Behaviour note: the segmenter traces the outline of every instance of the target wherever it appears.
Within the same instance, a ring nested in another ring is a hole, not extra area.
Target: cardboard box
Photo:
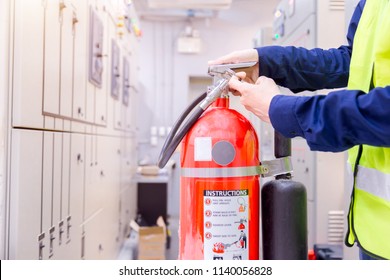
[[[130,227],[137,233],[137,244],[136,249],[134,253],[134,257],[139,260],[162,260],[166,259],[165,255],[166,251],[166,245],[167,235],[166,226],[162,217],[160,216],[156,222],[156,226],[139,226],[133,219],[130,223]]]
[[[138,171],[141,175],[150,176],[155,176],[159,175],[160,170],[158,166],[152,165],[147,165],[145,166],[140,166],[138,167]]]

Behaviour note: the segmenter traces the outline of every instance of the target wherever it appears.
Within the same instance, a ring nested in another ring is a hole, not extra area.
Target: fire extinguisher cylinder
[[[307,199],[306,190],[303,184],[290,180],[281,179],[275,180],[265,183],[261,191],[262,234],[263,236],[263,259],[268,260],[298,260],[307,259]]]
[[[291,139],[285,137],[281,134],[276,131],[274,133],[274,143],[275,149],[274,154],[276,158],[280,158],[284,157],[291,156]]]

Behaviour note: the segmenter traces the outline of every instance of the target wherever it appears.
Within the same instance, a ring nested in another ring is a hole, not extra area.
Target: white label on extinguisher
[[[249,249],[248,210],[249,206],[248,193],[247,189],[239,190],[204,190],[204,238],[204,259],[211,260],[248,260]]]
[[[212,141],[211,137],[196,137],[194,140],[194,160],[197,161],[211,161],[212,159]]]

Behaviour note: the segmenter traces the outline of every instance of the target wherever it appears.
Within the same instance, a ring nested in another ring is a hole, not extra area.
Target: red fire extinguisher
[[[238,112],[229,108],[229,101],[226,91],[229,80],[235,73],[232,69],[244,69],[253,66],[257,63],[250,62],[230,65],[213,66],[213,74],[218,76],[214,87],[194,100],[175,123],[163,146],[158,162],[158,167],[163,168],[179,144],[182,142],[181,157],[180,206],[179,251],[179,259],[196,260],[208,259],[213,260],[252,260],[259,259],[260,244],[259,227],[260,213],[259,174],[271,176],[291,171],[289,158],[283,158],[260,165],[257,135],[250,122]]]
[[[182,139],[181,158],[180,213],[179,246],[179,259],[259,259],[259,160],[258,141],[256,133],[250,122],[238,112],[229,108],[229,98],[223,94],[227,87],[228,81],[234,73],[229,67],[224,66],[224,71],[220,73],[222,77],[210,92],[201,96],[191,104],[174,126],[164,145],[158,164],[160,168],[164,166]],[[195,112],[179,131],[179,127],[191,111]],[[234,65],[235,68],[248,66],[254,63],[242,65]]]
[[[255,167],[259,165],[258,152],[258,140],[255,131],[249,121],[236,111],[228,108],[229,98],[219,98],[203,115],[188,132],[182,143],[181,158],[182,175],[181,180],[180,234],[179,259],[259,259],[259,177]],[[224,253],[217,254],[213,251],[215,244],[224,244]],[[240,246],[240,235],[246,235],[247,247]],[[246,210],[242,209],[242,202],[247,205]],[[240,223],[239,228],[236,223]]]

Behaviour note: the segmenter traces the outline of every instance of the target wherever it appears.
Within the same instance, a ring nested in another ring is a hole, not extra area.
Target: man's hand
[[[236,95],[240,95],[240,102],[245,108],[253,113],[261,119],[262,121],[270,123],[270,119],[268,114],[271,101],[274,96],[280,93],[280,91],[278,87],[272,79],[262,76],[257,79],[255,84],[252,84],[240,81],[239,78],[245,76],[245,73],[238,73],[236,78],[235,76],[230,79],[229,86],[231,91]]]
[[[256,50],[254,49],[244,49],[246,50],[235,51],[231,53],[214,60],[209,61],[208,64],[209,65],[221,64],[238,63],[256,61],[258,62],[258,54]],[[246,76],[243,80],[249,83],[250,83],[254,84],[257,79],[259,75],[259,66],[257,63],[256,65],[245,70],[246,74]]]

